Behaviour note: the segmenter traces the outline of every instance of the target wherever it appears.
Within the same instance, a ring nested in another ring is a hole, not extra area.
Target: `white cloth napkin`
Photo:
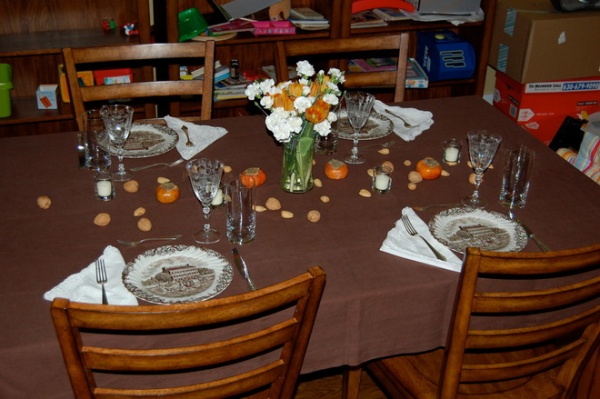
[[[222,137],[228,132],[225,128],[219,127],[215,127],[204,125],[199,125],[192,123],[183,121],[180,119],[168,115],[164,117],[164,119],[170,128],[177,132],[179,139],[176,145],[176,147],[183,159],[188,160],[206,148],[215,141]],[[186,146],[187,138],[181,127],[184,125],[187,126],[190,139],[194,144],[194,146]]]
[[[86,267],[80,272],[70,276],[58,285],[44,294],[46,300],[51,301],[56,297],[68,298],[73,301],[88,303],[102,303],[102,292],[101,285],[96,282],[95,261]],[[137,299],[132,293],[127,290],[122,281],[122,273],[126,265],[123,257],[118,249],[112,246],[107,246],[99,259],[104,259],[107,273],[108,280],[105,286],[108,302],[111,305],[138,305]]]
[[[408,234],[401,219],[397,221],[393,229],[390,230],[380,249],[381,251],[434,266],[457,272],[461,272],[462,262],[450,249],[443,245],[432,236],[425,222],[416,214],[412,208],[406,207],[402,210],[402,214],[408,217],[416,231],[424,238],[448,260],[446,261],[439,260],[423,240],[417,236],[412,236]]]
[[[373,108],[378,113],[387,117],[392,121],[394,126],[393,131],[405,141],[412,141],[425,130],[429,129],[434,122],[432,113],[428,111],[423,111],[413,108],[405,108],[397,106],[388,106],[379,100],[375,100]],[[405,127],[404,121],[405,121],[414,127],[409,128]],[[393,114],[397,115],[403,119],[396,117]]]

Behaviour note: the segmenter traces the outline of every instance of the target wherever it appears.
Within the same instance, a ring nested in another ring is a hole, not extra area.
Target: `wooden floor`
[[[341,393],[342,381],[342,370],[328,371],[300,377],[300,381],[295,399],[338,399],[342,397]],[[387,396],[380,390],[376,384],[364,370],[362,374],[359,396],[359,399],[387,399]]]

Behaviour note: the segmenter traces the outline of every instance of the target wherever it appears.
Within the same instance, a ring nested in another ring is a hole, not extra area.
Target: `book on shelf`
[[[307,7],[302,7],[298,8],[292,8],[290,11],[290,19],[303,20],[323,20],[327,19],[323,15],[312,9]]]
[[[394,21],[407,20],[411,18],[402,10],[395,8],[376,8],[371,11],[385,21]]]
[[[348,66],[348,71],[352,73],[392,71],[397,69],[397,58],[391,57],[387,58],[352,59],[351,59]],[[409,58],[407,61],[407,68],[405,84],[405,88],[428,88],[428,78],[426,74],[418,63],[414,58]]]
[[[213,25],[208,26],[209,31],[214,34],[233,33],[233,32],[254,31],[255,27],[251,21],[240,19],[236,19],[230,21]]]
[[[190,72],[194,79],[197,79],[204,75],[204,66]],[[215,70],[221,67],[222,65],[220,61],[218,60],[216,60],[214,66]],[[181,71],[183,67],[180,67],[180,76],[182,72]],[[187,67],[185,70],[187,71]]]
[[[301,29],[306,30],[322,30],[329,29],[330,25],[328,20],[313,21],[305,20],[300,20],[290,19],[289,21],[295,26]]]
[[[365,28],[380,27],[387,26],[386,22],[371,10],[365,10],[352,14],[351,19],[351,29]]]

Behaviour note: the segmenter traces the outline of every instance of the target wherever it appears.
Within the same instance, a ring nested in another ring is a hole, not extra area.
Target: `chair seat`
[[[416,398],[436,398],[439,381],[441,374],[444,349],[429,352],[415,355],[405,355],[379,360],[368,365],[369,372],[375,375],[377,379],[390,392],[404,392],[403,395]],[[559,398],[563,391],[555,382],[558,370],[552,370],[529,378],[485,384],[460,384],[457,399],[480,398],[490,399]],[[544,386],[544,392],[540,392],[539,386]],[[469,359],[467,355],[465,359],[467,364]]]

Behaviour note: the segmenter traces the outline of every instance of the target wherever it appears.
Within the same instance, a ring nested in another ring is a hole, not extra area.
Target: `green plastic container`
[[[0,118],[9,117],[11,114],[11,108],[10,91],[13,87],[12,78],[12,70],[9,64],[0,63]]]

